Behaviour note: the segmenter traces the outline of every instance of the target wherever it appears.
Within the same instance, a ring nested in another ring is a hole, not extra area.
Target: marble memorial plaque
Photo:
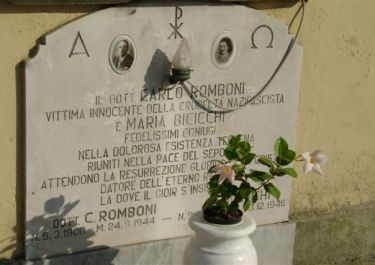
[[[212,164],[212,160],[222,158],[224,143],[217,137],[241,134],[252,143],[255,152],[268,156],[273,153],[273,142],[280,135],[293,144],[296,118],[302,50],[299,46],[294,48],[270,84],[261,91],[281,61],[291,40],[287,26],[258,12],[242,6],[179,6],[141,7],[117,7],[104,10],[86,16],[57,29],[45,36],[45,44],[39,45],[37,54],[26,63],[26,129],[27,144],[26,161],[27,181],[26,252],[27,258],[50,256],[108,246],[115,246],[182,236],[192,234],[186,222],[191,213],[198,210],[208,195],[206,185],[208,179],[207,170]],[[283,192],[279,202],[264,193],[259,194],[260,201],[254,205],[251,213],[259,225],[287,221],[291,180],[286,178],[275,182]],[[192,57],[193,69],[190,80],[183,87],[180,83],[169,90],[161,89],[171,70],[170,62],[183,37],[187,39]],[[225,114],[222,109],[237,109]]]

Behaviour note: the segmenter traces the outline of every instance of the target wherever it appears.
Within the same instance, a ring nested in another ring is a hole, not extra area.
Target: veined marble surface
[[[163,240],[141,244],[127,246],[102,250],[91,251],[75,254],[52,258],[27,261],[12,262],[11,264],[40,265],[139,265],[177,265],[182,264],[183,253],[190,237],[183,237],[181,238]],[[292,265],[293,252],[295,229],[295,222],[285,222],[283,223],[259,226],[251,237],[257,251],[258,259],[258,265]]]

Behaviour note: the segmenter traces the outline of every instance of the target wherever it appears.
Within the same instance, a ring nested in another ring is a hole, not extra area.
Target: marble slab
[[[146,6],[109,8],[86,16],[59,28],[45,36],[45,44],[39,45],[37,54],[26,62],[26,257],[31,258],[52,256],[92,249],[191,235],[187,221],[192,212],[199,210],[207,195],[207,171],[213,160],[222,158],[224,143],[217,137],[240,133],[252,143],[256,152],[268,157],[273,151],[273,141],[280,135],[293,144],[297,111],[298,91],[302,54],[302,48],[294,48],[270,84],[262,90],[284,56],[291,39],[286,25],[244,6],[178,6],[169,5],[157,7]],[[277,179],[276,184],[283,192],[279,202],[264,193],[259,193],[260,201],[253,206],[252,214],[259,225],[287,221],[291,179]],[[185,87],[179,84],[169,90],[163,89],[163,83],[168,78],[171,67],[169,63],[183,37],[187,39],[192,55],[193,71]],[[229,48],[228,56],[220,58],[218,52],[221,42],[225,42]],[[125,58],[119,60],[123,46],[128,47]],[[229,113],[222,113],[222,109],[236,109]]]
[[[67,264],[74,265],[183,265],[183,255],[186,247],[191,237],[181,237],[183,238],[170,239],[153,242],[121,247],[75,254],[67,256],[56,257],[26,262],[13,262],[12,265],[24,264],[25,265],[63,265]],[[257,252],[258,261],[258,265],[293,265],[293,260],[296,223],[292,222],[266,225],[258,227],[251,237]]]

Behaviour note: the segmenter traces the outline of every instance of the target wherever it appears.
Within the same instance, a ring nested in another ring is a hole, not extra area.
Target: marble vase
[[[194,230],[195,234],[191,239],[184,253],[184,265],[229,265],[257,265],[257,255],[251,239],[249,235],[255,231],[256,227],[256,223],[250,215],[246,214],[245,213],[240,223],[232,225],[219,225],[209,223],[203,219],[203,215],[201,211],[195,213],[190,217],[189,222],[190,227]]]

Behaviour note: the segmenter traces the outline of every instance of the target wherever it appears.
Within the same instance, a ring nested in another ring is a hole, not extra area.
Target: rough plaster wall
[[[301,169],[299,178],[293,182],[292,200],[290,214],[295,218],[320,215],[330,213],[350,207],[359,208],[375,207],[375,105],[373,101],[375,97],[375,91],[373,87],[375,83],[375,18],[374,14],[375,0],[312,0],[307,3],[304,21],[299,41],[304,50],[298,119],[296,135],[297,139],[296,146],[297,152],[302,152],[316,148],[322,149],[329,157],[329,163],[323,167],[325,173],[323,177],[311,174],[303,175]],[[297,7],[288,9],[264,10],[267,14],[287,22]]]
[[[296,135],[297,139],[296,146],[297,153],[318,148],[323,150],[330,158],[329,162],[323,169],[325,173],[324,177],[311,174],[305,175],[299,170],[300,174],[299,178],[293,182],[291,212],[292,217],[304,217],[331,213],[348,208],[375,208],[375,105],[373,101],[375,97],[375,18],[374,14],[375,0],[312,0],[307,3],[303,27],[299,41],[304,50],[298,119]],[[265,10],[265,12],[286,22],[293,15],[293,9]]]
[[[375,106],[372,102],[375,97],[374,53],[375,49],[375,0],[310,0],[308,4],[304,24],[299,42],[304,48],[304,57],[301,86],[296,149],[300,152],[318,147],[323,149],[330,157],[330,162],[324,169],[327,176],[321,177],[313,175],[301,176],[293,185],[291,212],[292,216],[309,215],[333,212],[341,208],[374,205],[375,180]],[[20,219],[22,211],[15,209],[20,204],[21,190],[16,184],[16,159],[17,155],[16,142],[16,118],[17,114],[16,101],[16,80],[15,67],[19,62],[27,57],[28,50],[34,46],[35,40],[48,31],[79,16],[88,9],[77,9],[72,13],[72,9],[40,8],[20,8],[10,7],[1,1],[0,6],[0,168],[0,257],[9,257],[15,250],[15,230],[20,234],[22,223]],[[263,12],[287,22],[297,7],[289,9],[265,10]]]
[[[300,95],[298,124],[297,129],[297,151],[321,148],[330,156],[330,161],[324,169],[327,174],[323,177],[313,175],[301,176],[293,185],[291,214],[296,216],[301,215],[321,213],[329,213],[350,207],[375,207],[375,88],[375,18],[374,13],[375,1],[371,0],[314,0],[309,2],[306,18],[301,38],[301,42],[304,48],[304,57]]]

